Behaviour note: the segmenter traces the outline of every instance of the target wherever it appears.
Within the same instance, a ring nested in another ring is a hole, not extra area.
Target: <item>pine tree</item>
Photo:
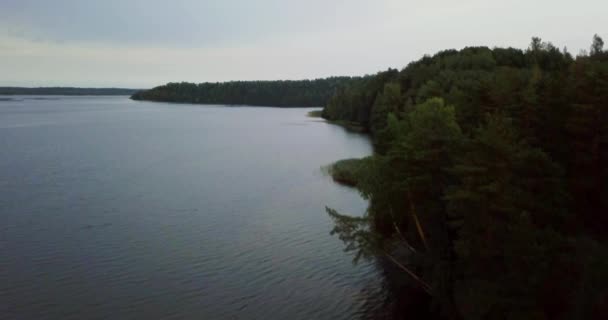
[[[465,151],[451,171],[457,181],[446,194],[450,218],[459,221],[455,248],[458,259],[459,276],[457,296],[466,318],[479,319],[512,313],[512,319],[542,312],[535,304],[542,282],[542,273],[552,258],[555,235],[548,226],[561,225],[563,218],[563,189],[561,183],[561,171],[542,151],[530,147],[521,139],[508,119],[498,114],[488,118],[486,125],[476,130],[474,137],[466,146]]]
[[[592,56],[597,55],[602,53],[603,51],[604,42],[603,39],[596,34],[595,34],[593,38],[593,42],[590,51],[590,55]]]

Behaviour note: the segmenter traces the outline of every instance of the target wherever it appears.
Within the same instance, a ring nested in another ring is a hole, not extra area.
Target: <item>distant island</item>
[[[131,95],[140,90],[138,89],[114,88],[87,88],[65,87],[38,87],[34,88],[20,87],[0,87],[0,95],[67,95],[71,96],[90,95]]]
[[[186,82],[176,83],[170,83],[147,90],[140,91],[134,94],[130,99],[137,100],[205,104],[241,105],[282,107],[323,107],[339,88],[360,80],[362,77],[331,77],[323,79],[287,81],[239,81],[195,84]]]

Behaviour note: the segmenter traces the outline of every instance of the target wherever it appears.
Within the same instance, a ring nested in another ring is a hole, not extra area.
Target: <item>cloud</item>
[[[254,0],[195,1],[189,0],[162,1],[158,0],[114,0],[96,1],[74,0],[37,1],[31,0],[2,0],[0,8],[0,85],[62,85],[148,87],[171,81],[207,81],[314,78],[335,75],[360,75],[394,67],[399,68],[427,53],[473,45],[527,47],[531,36],[540,36],[560,47],[567,45],[574,53],[589,46],[592,34],[605,30],[603,13],[608,11],[608,5],[596,0],[582,0],[575,3],[557,0],[522,1],[438,0],[425,1],[393,0],[310,0],[306,1]]]
[[[0,20],[29,29],[27,34],[57,41],[77,41],[150,45],[159,43],[165,46],[188,47],[205,47],[230,43],[251,42],[292,33],[317,32],[330,29],[336,26],[357,24],[365,25],[371,14],[381,14],[384,4],[370,1],[350,0],[335,0],[330,2],[319,0],[298,1],[266,0],[245,1],[241,0],[208,1],[194,0],[176,0],[172,1],[148,0],[111,0],[97,1],[75,0],[55,0],[51,2],[28,0],[5,0],[0,11]]]

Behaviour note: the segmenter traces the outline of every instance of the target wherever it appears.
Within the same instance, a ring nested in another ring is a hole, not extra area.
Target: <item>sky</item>
[[[499,0],[231,0],[0,0],[0,86],[60,86],[148,88],[169,82],[184,81],[194,82],[244,80],[310,79],[331,76],[372,74],[390,67],[401,69],[410,62],[443,49],[477,46],[526,48],[534,35],[576,54],[589,47],[595,33],[608,40],[606,17],[608,0]]]

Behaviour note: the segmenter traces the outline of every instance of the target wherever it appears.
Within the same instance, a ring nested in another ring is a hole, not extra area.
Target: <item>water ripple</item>
[[[54,318],[59,319],[194,319],[339,319],[372,318],[385,296],[381,277],[374,264],[352,265],[352,256],[343,252],[343,243],[328,234],[332,223],[323,209],[327,205],[348,212],[363,213],[367,204],[355,192],[337,185],[316,171],[336,159],[367,155],[371,150],[368,140],[359,135],[352,135],[324,123],[307,120],[307,109],[291,110],[248,108],[231,109],[181,105],[117,103],[116,98],[90,100],[86,98],[57,101],[5,101],[0,112],[0,147],[4,152],[0,160],[0,252],[0,319]]]

